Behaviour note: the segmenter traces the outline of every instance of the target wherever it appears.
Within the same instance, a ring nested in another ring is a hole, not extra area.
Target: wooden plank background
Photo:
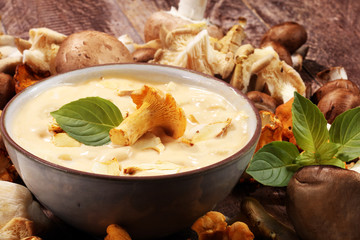
[[[314,77],[317,72],[331,66],[344,66],[350,79],[360,85],[360,0],[354,0],[253,0],[208,0],[206,16],[213,23],[222,27],[225,32],[241,17],[247,18],[246,32],[247,36],[246,42],[258,46],[262,35],[273,25],[286,21],[295,21],[305,26],[308,34],[308,40],[306,44],[309,48],[308,56],[301,74],[305,81],[314,83]],[[135,42],[142,43],[145,20],[153,13],[160,10],[169,10],[171,6],[177,7],[178,0],[39,0],[0,0],[1,29],[4,33],[24,38],[28,37],[29,28],[46,27],[68,35],[78,31],[90,29],[109,33],[117,37],[123,34],[127,34],[133,38]],[[264,204],[266,208],[284,222],[287,223],[284,201],[285,190],[280,188],[266,188],[255,188],[247,191],[247,195],[255,196]],[[237,186],[231,195],[218,205],[217,209],[232,217],[239,213],[240,200],[244,193],[242,186]],[[64,226],[65,232],[62,228],[49,239],[81,239],[84,235],[75,231],[66,231],[72,229]],[[188,231],[169,238],[171,239],[185,239],[189,237]]]
[[[360,0],[346,0],[342,1],[334,0],[285,0],[209,0],[206,15],[211,21],[226,30],[236,23],[239,17],[245,17],[248,21],[246,29],[247,41],[257,47],[261,37],[270,26],[285,21],[295,21],[305,26],[308,33],[308,40],[307,44],[310,48],[305,65],[305,79],[307,74],[313,77],[318,71],[331,66],[344,66],[348,74],[350,80],[360,84]],[[0,0],[0,7],[3,32],[21,37],[27,38],[29,29],[37,27],[47,27],[68,35],[77,31],[88,29],[103,31],[118,36],[126,33],[139,43],[143,42],[143,30],[146,19],[154,12],[161,10],[169,10],[171,6],[177,6],[179,0],[89,0],[85,1],[79,0]]]

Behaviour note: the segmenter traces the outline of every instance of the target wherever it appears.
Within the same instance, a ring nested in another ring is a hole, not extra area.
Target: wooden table
[[[309,51],[301,75],[305,81],[317,84],[314,79],[315,74],[321,70],[333,66],[342,66],[346,69],[349,79],[360,85],[360,1],[356,0],[339,1],[335,0],[289,0],[285,1],[275,0],[209,0],[206,15],[212,23],[219,25],[225,30],[229,29],[240,17],[245,17],[247,21],[246,31],[247,37],[246,42],[258,46],[262,35],[273,25],[286,21],[294,21],[304,25],[307,31]],[[106,32],[118,37],[123,34],[128,34],[138,43],[143,43],[143,30],[146,19],[154,12],[161,10],[169,10],[171,6],[177,6],[178,0],[76,0],[0,0],[0,11],[3,33],[27,38],[29,29],[39,27],[47,27],[67,35],[81,30],[90,29]],[[242,196],[247,195],[255,196],[272,213],[284,222],[288,222],[284,205],[285,189],[247,187],[239,184],[230,196],[218,205],[217,210],[221,211],[228,216],[232,217],[239,213],[240,200]],[[51,239],[82,239],[85,235],[65,226],[61,226]],[[189,232],[185,231],[174,236],[170,239],[186,239],[190,237]]]

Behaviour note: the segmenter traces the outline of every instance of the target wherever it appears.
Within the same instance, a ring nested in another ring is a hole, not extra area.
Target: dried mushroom
[[[163,95],[160,91],[146,85],[142,89],[133,92],[131,95],[132,100],[137,106],[137,110],[124,120],[118,127],[111,129],[109,133],[111,141],[115,144],[122,145],[132,145],[142,136],[148,131],[156,127],[163,128],[167,134],[176,139],[180,137],[184,134],[186,127],[186,118],[182,109],[178,107],[174,98],[169,94]]]
[[[249,51],[238,51],[234,58],[237,62],[230,84],[245,93],[252,90],[263,92],[268,92],[278,103],[282,103],[286,102],[293,97],[294,91],[296,91],[302,95],[305,95],[305,85],[298,72],[283,61],[280,61],[279,57],[272,47],[268,47],[261,49],[255,49],[253,52]],[[239,52],[243,55],[238,56]],[[249,54],[244,56],[243,53]],[[251,47],[247,46],[248,50]]]
[[[161,31],[160,37],[163,47],[156,52],[154,59],[150,62],[154,63],[177,66],[199,71],[207,74],[214,75],[219,74],[224,79],[228,77],[232,73],[234,66],[233,54],[231,52],[223,53],[214,49],[210,42],[208,32],[198,25],[193,25],[186,28],[176,29],[170,32],[163,28]]]

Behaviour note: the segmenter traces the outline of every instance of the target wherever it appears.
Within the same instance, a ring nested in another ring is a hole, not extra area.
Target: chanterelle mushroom
[[[131,95],[133,101],[137,106],[137,110],[122,122],[118,127],[111,129],[109,133],[111,141],[115,144],[122,145],[132,145],[144,134],[148,131],[156,127],[160,127],[164,129],[168,135],[176,139],[180,137],[184,134],[186,127],[186,118],[182,108],[178,107],[173,97],[169,94],[164,95],[157,89],[145,85],[142,89],[133,92]]]

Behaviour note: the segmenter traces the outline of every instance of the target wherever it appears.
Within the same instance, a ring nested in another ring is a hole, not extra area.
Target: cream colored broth
[[[235,153],[248,142],[249,137],[247,132],[249,119],[246,113],[238,110],[220,95],[198,88],[171,82],[167,84],[145,83],[130,79],[107,78],[89,81],[81,84],[56,87],[41,94],[26,104],[16,117],[13,131],[15,141],[26,150],[53,163],[78,170],[113,175],[157,175],[177,173],[203,167],[219,161]],[[112,143],[101,146],[89,146],[82,144],[78,147],[58,147],[54,145],[53,140],[54,133],[48,130],[49,123],[52,121],[51,112],[72,101],[91,96],[98,96],[112,101],[120,110],[124,117],[137,109],[130,96],[119,96],[119,91],[140,89],[144,84],[151,86],[171,94],[175,99],[178,105],[182,107],[187,117],[187,126],[184,137],[176,140],[168,136],[158,129],[142,138],[132,146],[119,146]],[[203,139],[193,144],[188,144],[184,139],[191,138],[194,133],[202,127],[218,122],[223,122],[231,118],[231,123],[224,134]],[[155,138],[160,137],[163,150],[145,149],[142,145],[147,142],[148,138]],[[136,170],[128,172],[129,169]]]

